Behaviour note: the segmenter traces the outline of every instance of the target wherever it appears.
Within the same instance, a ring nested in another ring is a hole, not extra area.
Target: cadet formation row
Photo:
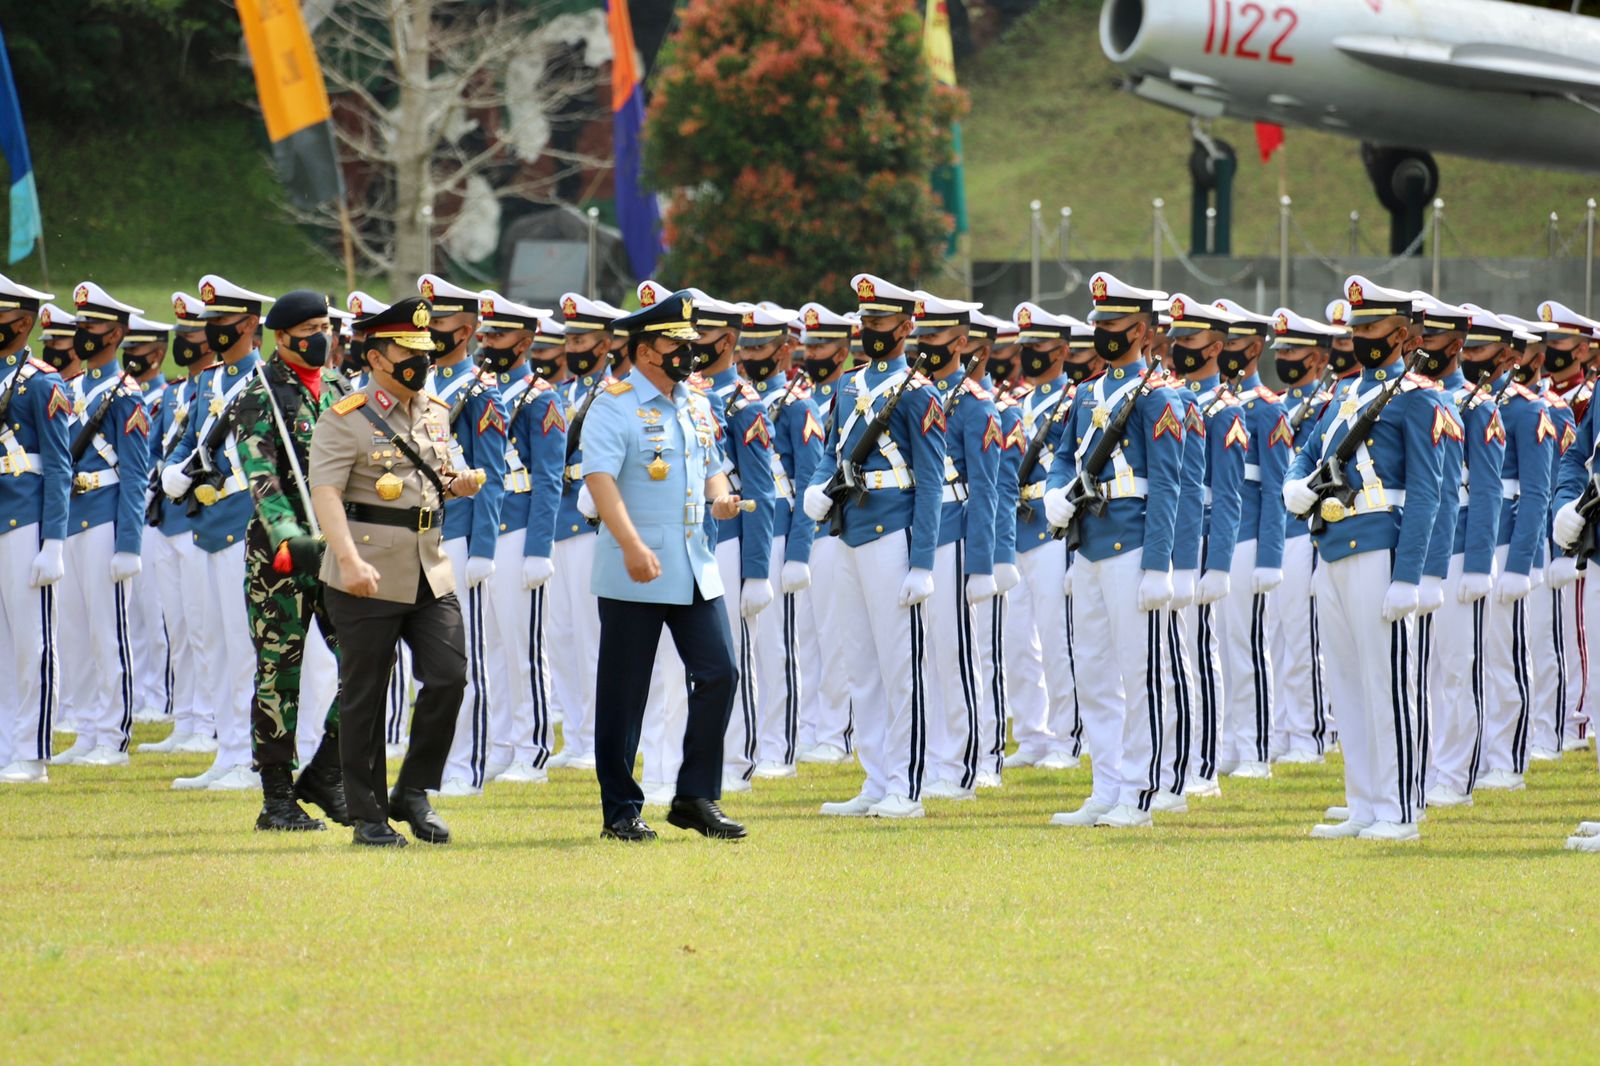
[[[865,274],[854,279],[855,310],[727,303],[691,288],[694,377],[715,418],[715,453],[745,509],[719,522],[691,494],[681,524],[711,536],[740,673],[723,749],[722,792],[857,757],[866,775],[859,796],[823,806],[825,816],[921,817],[924,799],[970,800],[1019,765],[1067,772],[1090,757],[1093,792],[1055,825],[1135,827],[1221,792],[1221,778],[1270,778],[1273,763],[1313,763],[1340,745],[1347,793],[1313,837],[1415,840],[1427,806],[1469,806],[1477,789],[1522,789],[1528,765],[1587,745],[1589,676],[1583,622],[1600,585],[1582,578],[1594,537],[1592,365],[1600,324],[1550,300],[1525,319],[1351,278],[1320,319],[1136,288],[1098,273],[1086,321],[1024,302],[1007,319]],[[363,380],[367,352],[392,311],[433,340],[425,389],[448,409],[450,467],[483,472],[477,495],[446,501],[441,532],[466,626],[467,684],[438,791],[473,796],[489,781],[544,782],[549,767],[593,768],[599,617],[591,577],[599,535],[583,473],[582,422],[598,396],[627,402],[628,356],[620,308],[570,292],[550,311],[423,276],[416,299],[392,307],[358,291],[341,310],[302,290],[277,301],[210,274],[159,323],[86,281],[65,310],[46,293],[0,278],[0,638],[12,652],[14,684],[0,697],[0,783],[46,782],[47,764],[126,765],[134,721],[170,721],[171,733],[140,751],[215,752],[211,768],[172,787],[263,790],[262,828],[307,828],[302,799],[344,822],[334,652],[305,633],[327,620],[295,597],[315,583],[319,552],[302,470],[313,421]],[[641,733],[644,804],[673,800],[692,681],[668,641],[660,644]],[[405,749],[411,666],[402,642],[390,680],[386,736],[392,757]],[[638,463],[662,481],[676,461],[651,409],[639,407]],[[1600,851],[1600,824],[1583,823],[1568,847]],[[387,468],[404,458],[376,434],[370,460]],[[636,293],[647,311],[670,291],[649,280]],[[76,733],[73,746],[52,754],[52,732]],[[1262,384],[1263,357],[1287,392]],[[59,632],[79,641],[59,657]]]

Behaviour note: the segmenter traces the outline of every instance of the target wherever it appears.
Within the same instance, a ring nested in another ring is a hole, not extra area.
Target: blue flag
[[[4,155],[10,167],[11,181],[9,198],[10,216],[9,262],[14,263],[30,254],[41,235],[41,222],[39,202],[19,101],[3,35],[0,33],[0,154]]]
[[[612,73],[612,97],[614,152],[614,195],[618,221],[633,273],[639,280],[651,277],[662,250],[659,214],[655,197],[640,185],[640,154],[644,117],[643,87],[635,64],[635,52],[627,0],[607,0],[608,23],[613,50]]]

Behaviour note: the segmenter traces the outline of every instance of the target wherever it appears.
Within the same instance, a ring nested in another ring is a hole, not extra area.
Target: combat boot
[[[325,733],[314,756],[301,772],[294,786],[294,794],[299,800],[316,806],[331,820],[340,825],[351,825],[346,803],[339,752],[338,732],[330,731]]]
[[[283,831],[319,831],[327,828],[322,821],[309,816],[295,800],[291,770],[287,765],[263,766],[260,771],[264,803],[256,823],[256,830]]]

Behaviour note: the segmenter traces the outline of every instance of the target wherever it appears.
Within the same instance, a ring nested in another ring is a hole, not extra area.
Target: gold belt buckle
[[[0,458],[0,472],[14,476],[20,476],[25,472],[26,460],[19,461],[17,456],[9,453]]]
[[[85,473],[79,473],[74,475],[74,488],[80,493],[90,492],[92,475]]]
[[[1348,515],[1347,509],[1341,501],[1331,496],[1322,500],[1320,507],[1320,515],[1325,522],[1333,524],[1344,520]]]
[[[419,508],[417,524],[417,533],[423,533],[433,529],[433,510],[425,508]]]

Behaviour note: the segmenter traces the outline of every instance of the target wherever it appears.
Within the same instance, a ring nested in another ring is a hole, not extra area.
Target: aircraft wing
[[[1576,61],[1569,57],[1507,44],[1487,43],[1451,44],[1419,38],[1374,35],[1335,37],[1332,46],[1351,58],[1394,74],[1442,86],[1487,91],[1557,95],[1600,96],[1600,68]]]

